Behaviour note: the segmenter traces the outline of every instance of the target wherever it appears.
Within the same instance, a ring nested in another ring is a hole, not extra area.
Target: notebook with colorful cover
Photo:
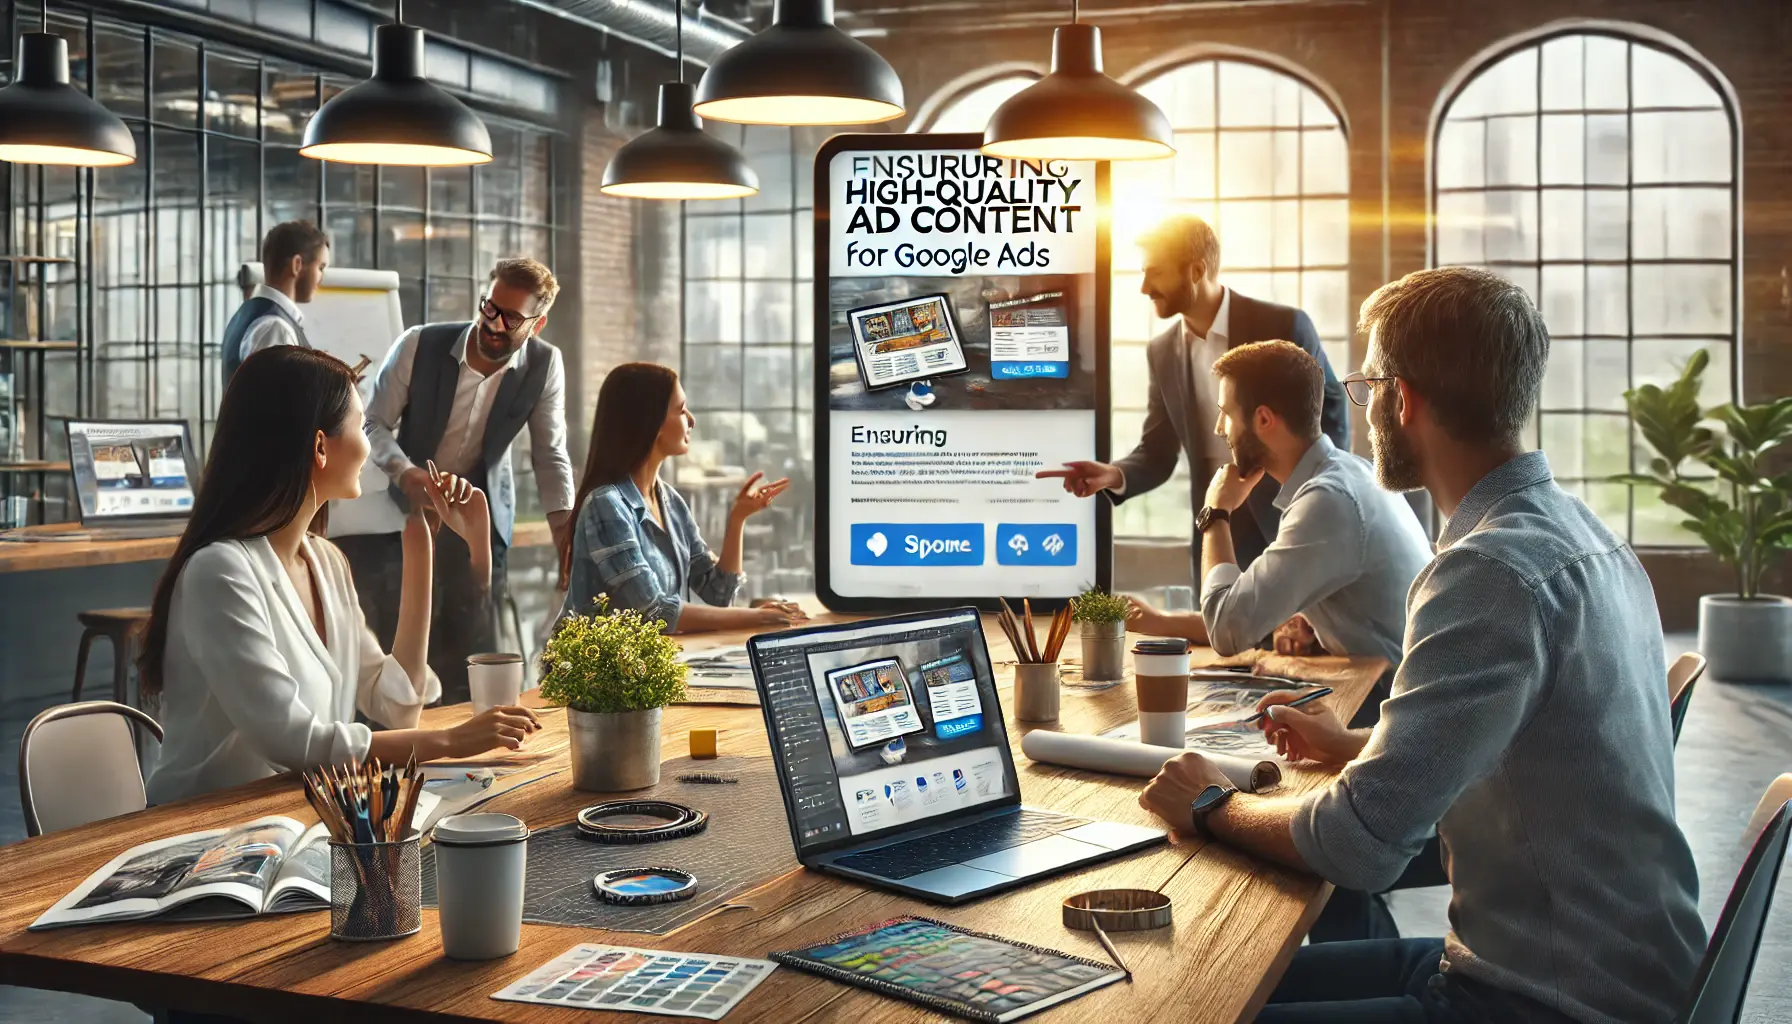
[[[853,931],[803,949],[772,953],[770,958],[781,964],[968,1019],[995,1024],[1017,1020],[1124,978],[1124,972],[1112,965],[969,930],[931,919],[906,915]]]

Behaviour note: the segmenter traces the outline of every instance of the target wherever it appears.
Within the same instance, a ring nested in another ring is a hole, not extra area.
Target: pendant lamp
[[[119,118],[70,84],[67,41],[48,32],[47,1],[42,7],[43,31],[22,33],[18,42],[14,81],[0,91],[0,160],[18,163],[103,167],[128,165],[136,160],[136,146],[131,132]]]
[[[981,151],[995,157],[1025,159],[1132,160],[1165,158],[1174,154],[1173,135],[1167,117],[1153,102],[1104,74],[1099,28],[1078,23],[1077,3],[1073,0],[1073,23],[1055,29],[1051,73],[1005,101],[989,119]]]
[[[758,193],[758,177],[741,152],[702,131],[699,120],[692,111],[693,91],[683,80],[682,0],[674,0],[676,15],[678,81],[660,84],[656,126],[622,146],[613,156],[605,170],[600,190],[607,195],[649,199],[732,199]]]
[[[300,153],[311,158],[344,163],[419,166],[460,166],[492,161],[492,146],[486,125],[464,104],[424,78],[425,47],[422,29],[402,23],[403,3],[399,0],[394,23],[375,28],[372,77],[334,96],[313,115],[306,127]]]
[[[718,55],[704,74],[697,89],[695,113],[705,118],[739,123],[781,125],[825,125],[875,123],[897,118],[905,112],[903,87],[895,71],[875,50],[834,26],[834,0],[775,0],[773,25]]]

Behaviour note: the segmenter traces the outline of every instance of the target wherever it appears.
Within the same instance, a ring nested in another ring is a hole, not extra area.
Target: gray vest
[[[505,372],[486,420],[480,462],[467,473],[468,479],[487,493],[494,532],[499,543],[509,544],[515,517],[515,486],[508,459],[509,447],[528,421],[542,393],[551,364],[550,346],[538,338],[530,338]],[[402,412],[397,437],[399,446],[414,465],[421,466],[435,455],[447,425],[462,364],[456,349],[470,326],[469,322],[427,324],[420,329],[413,365],[407,404]],[[389,490],[401,509],[409,511],[409,502],[395,483]]]

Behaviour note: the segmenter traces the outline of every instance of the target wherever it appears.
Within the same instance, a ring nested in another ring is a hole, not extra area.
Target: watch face
[[[1195,812],[1199,812],[1209,808],[1219,801],[1227,792],[1226,788],[1218,785],[1210,785],[1199,794],[1193,804]]]

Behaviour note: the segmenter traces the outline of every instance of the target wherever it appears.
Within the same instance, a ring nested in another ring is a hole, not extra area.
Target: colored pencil
[[[1025,618],[1027,643],[1032,655],[1032,660],[1035,664],[1041,661],[1041,650],[1038,646],[1034,620],[1030,605],[1030,599],[1023,598],[1023,607]]]

